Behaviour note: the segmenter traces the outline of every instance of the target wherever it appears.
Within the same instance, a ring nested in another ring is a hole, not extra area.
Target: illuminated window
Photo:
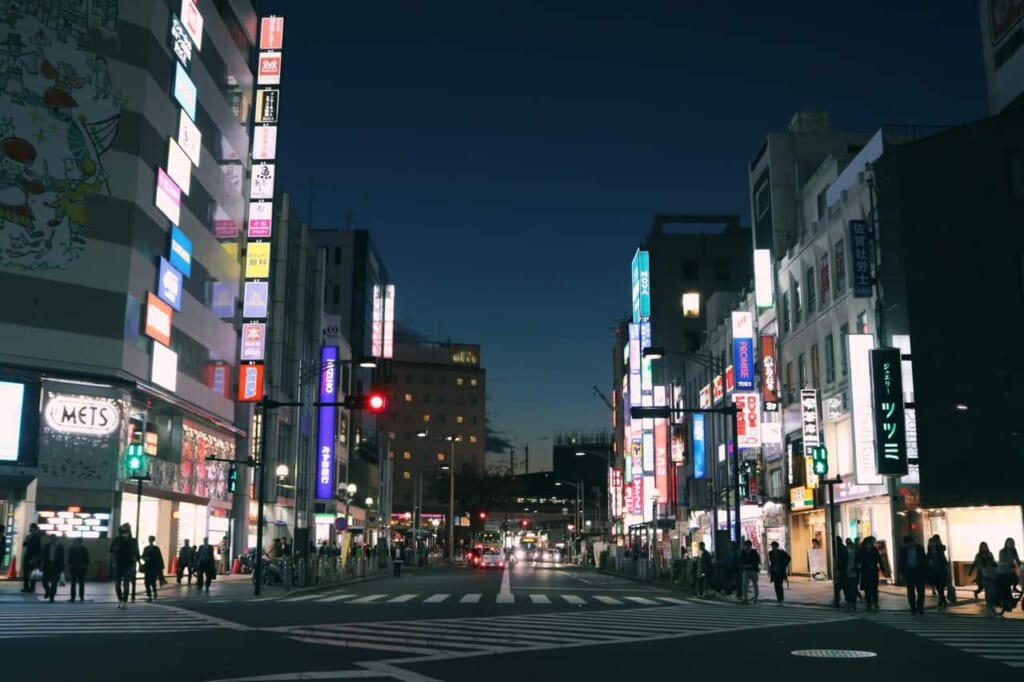
[[[423,416],[423,421],[425,422],[429,422],[431,421],[431,417],[429,413],[424,413]]]
[[[462,377],[457,377],[456,382],[458,386],[463,386],[464,384],[464,378]]]
[[[477,438],[475,435],[471,435],[469,439],[470,441],[470,443],[477,443]]]
[[[410,480],[411,478],[411,473],[408,471],[404,471],[403,474],[403,479],[406,480]]]
[[[413,401],[413,397],[411,393],[405,393],[404,398],[405,402],[411,402]]]
[[[440,461],[444,461],[445,459],[445,455],[443,452],[439,452],[438,454],[437,452],[437,460]]]
[[[476,386],[478,385],[478,380],[475,378],[471,378],[470,383],[470,385],[475,387]]]
[[[403,459],[406,460],[410,460],[411,458],[411,452],[407,451],[403,452]]]
[[[462,424],[464,420],[464,419],[462,415],[458,415],[456,418],[456,422],[460,424]]]

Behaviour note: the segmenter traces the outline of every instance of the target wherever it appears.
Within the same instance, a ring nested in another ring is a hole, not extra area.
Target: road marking
[[[550,599],[546,595],[540,594],[530,594],[529,596],[533,604],[551,604]]]
[[[515,601],[514,596],[510,593],[504,593],[502,592],[497,595],[496,603],[501,604],[513,604]]]
[[[656,601],[642,597],[628,596],[624,598],[639,604],[646,605],[657,605],[658,603]]]
[[[354,600],[349,604],[362,603],[369,603],[383,598],[388,595],[382,594],[372,594]]]
[[[670,597],[658,597],[657,599],[661,601],[666,602],[673,604],[680,605],[689,604],[684,600],[682,600]]]
[[[451,595],[447,593],[439,593],[432,596],[424,600],[424,603],[440,603],[446,600]]]
[[[470,593],[472,594],[467,594],[460,599],[459,603],[475,604],[479,602],[483,594],[477,593]]]
[[[352,598],[357,595],[344,593],[317,600],[320,602],[325,603],[330,603]]]
[[[584,599],[575,595],[562,595],[563,599],[570,604],[577,605],[583,605],[587,603]]]
[[[506,565],[503,570],[501,585],[497,600],[497,604],[505,604],[514,603],[514,598],[511,592],[510,583],[510,576],[511,566]]]
[[[388,603],[404,603],[413,599],[418,595],[416,594],[403,594],[388,600]]]
[[[594,598],[602,603],[609,605],[622,605],[623,602],[611,597],[602,595],[595,595]]]
[[[322,595],[316,594],[310,595],[304,595],[295,597],[285,598],[278,601],[285,602],[296,602],[305,601],[309,600],[316,599]]]

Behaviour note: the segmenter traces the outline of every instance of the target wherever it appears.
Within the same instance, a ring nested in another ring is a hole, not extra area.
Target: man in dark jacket
[[[752,541],[746,540],[740,553],[739,558],[739,567],[742,572],[741,576],[742,582],[742,592],[741,594],[743,603],[748,603],[748,593],[747,588],[749,583],[753,585],[753,603],[757,603],[759,596],[759,585],[760,557],[757,551],[752,548]]]
[[[44,545],[41,556],[40,565],[43,575],[44,597],[54,603],[61,573],[64,569],[65,563],[64,548],[54,533],[48,536],[48,542]]]
[[[38,524],[32,523],[29,529],[29,535],[23,542],[22,567],[23,587],[22,592],[34,592],[36,581],[31,579],[31,574],[34,569],[38,568],[42,549],[42,540]]]
[[[185,573],[187,570],[188,576],[187,584],[191,586],[193,574],[194,554],[194,549],[190,544],[189,540],[185,539],[183,546],[179,549],[176,573],[177,583],[180,584]]]
[[[157,599],[157,583],[164,570],[164,561],[160,548],[155,545],[155,536],[150,535],[148,539],[149,544],[143,550],[142,555],[144,580],[147,596],[147,601],[152,601]]]
[[[213,548],[209,543],[208,538],[204,537],[203,544],[196,549],[195,558],[195,570],[198,575],[199,582],[198,586],[200,590],[204,590],[204,578],[205,580],[205,591],[209,592],[210,583],[216,574],[216,567],[215,556]]]
[[[118,535],[111,544],[110,553],[114,572],[115,586],[118,599],[118,609],[126,608],[130,593],[131,582],[135,577],[135,570],[140,558],[138,544],[132,534],[130,524],[125,523],[120,526]]]
[[[906,591],[912,614],[918,615],[923,613],[925,594],[925,584],[927,573],[927,561],[925,549],[919,544],[915,543],[913,537],[908,535],[904,537],[898,560],[898,571],[906,587]]]
[[[70,601],[74,603],[76,594],[76,587],[79,600],[84,602],[84,582],[90,560],[89,554],[87,548],[83,546],[81,538],[75,538],[72,545],[68,551],[66,561],[69,575],[71,591]]]
[[[778,541],[772,541],[771,548],[768,557],[770,579],[774,586],[777,602],[783,602],[784,598],[784,591],[783,586],[786,579],[789,564],[791,560],[789,555],[784,549],[780,549]]]

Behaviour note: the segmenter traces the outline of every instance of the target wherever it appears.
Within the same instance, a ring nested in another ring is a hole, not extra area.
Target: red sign
[[[713,402],[717,403],[724,398],[723,378],[721,375],[716,375],[713,380]]]
[[[685,430],[683,426],[673,426],[671,433],[671,453],[670,455],[672,464],[685,464],[686,440]]]
[[[229,365],[221,363],[214,363],[207,366],[205,372],[206,385],[215,392],[226,397],[230,397]]]
[[[760,355],[762,386],[762,398],[766,409],[770,409],[769,404],[778,405],[780,392],[775,351],[775,338],[770,335],[762,335],[759,340],[760,344]]]
[[[654,426],[655,456],[655,484],[659,500],[664,503],[669,501],[668,473],[668,425],[666,419],[656,419]]]
[[[263,399],[264,377],[264,364],[246,364],[239,367],[239,389],[238,400],[242,402],[258,402]]]
[[[759,396],[755,393],[735,393],[735,403],[738,410],[737,427],[738,442],[740,448],[755,448],[761,446],[760,419],[760,403]]]
[[[261,18],[260,44],[258,49],[262,50],[281,50],[283,42],[283,17],[272,16]]]
[[[735,387],[735,374],[734,367],[731,365],[726,368],[725,373],[725,390],[730,393],[734,391]]]
[[[154,339],[165,346],[170,347],[171,343],[170,337],[172,328],[173,312],[172,308],[150,292],[147,299],[145,334]]]
[[[257,83],[260,85],[276,85],[280,84],[281,74],[281,53],[261,53],[259,57]]]

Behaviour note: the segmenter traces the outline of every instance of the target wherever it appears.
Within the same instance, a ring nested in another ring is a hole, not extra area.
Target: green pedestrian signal
[[[134,443],[128,446],[126,453],[125,463],[127,471],[131,474],[139,473],[143,469],[144,463],[144,453],[142,444]]]
[[[238,468],[232,464],[229,470],[228,479],[228,492],[233,493],[237,491],[239,476]]]
[[[811,448],[812,460],[812,469],[814,474],[818,476],[827,476],[829,470],[827,449],[823,446],[816,446]]]

